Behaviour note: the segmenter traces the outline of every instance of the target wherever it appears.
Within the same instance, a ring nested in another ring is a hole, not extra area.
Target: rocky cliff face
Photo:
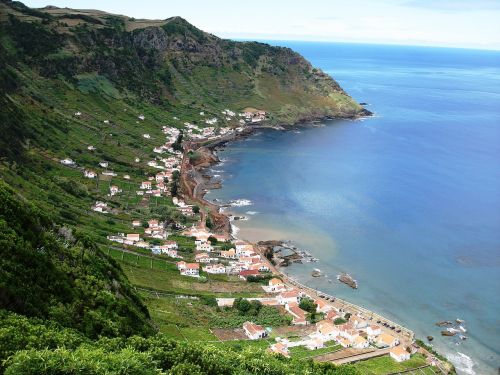
[[[261,109],[270,113],[272,122],[285,124],[327,116],[336,117],[354,117],[365,114],[361,106],[351,99],[330,76],[315,68],[300,55],[288,48],[275,47],[258,42],[238,42],[221,39],[198,29],[179,16],[161,21],[138,20],[97,11],[87,11],[48,7],[41,9],[31,9],[17,2],[3,1],[0,5],[1,14],[0,26],[7,37],[3,42],[6,49],[6,61],[12,66],[22,63],[26,64],[43,77],[53,79],[62,78],[77,83],[83,74],[96,74],[109,80],[119,92],[136,95],[138,99],[161,105],[175,106],[179,105],[208,110],[218,111],[227,107],[239,110],[249,107]]]

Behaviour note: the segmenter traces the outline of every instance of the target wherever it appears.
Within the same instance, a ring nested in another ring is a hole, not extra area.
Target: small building
[[[326,341],[331,340],[338,336],[340,332],[337,326],[334,325],[331,321],[327,320],[322,320],[316,324],[317,333]]]
[[[118,186],[114,185],[110,186],[110,195],[113,196],[121,192],[122,191]]]
[[[266,337],[267,333],[265,329],[261,326],[249,321],[248,321],[243,324],[243,331],[244,329],[246,335],[249,339],[254,340]]]
[[[401,346],[395,346],[390,349],[389,354],[391,358],[398,362],[402,362],[410,359],[410,353],[407,351]]]
[[[366,332],[369,339],[373,339],[381,334],[381,327],[377,325],[370,325],[366,327]]]
[[[200,241],[196,246],[196,250],[199,251],[209,252],[213,251],[213,249],[212,245],[208,242]]]
[[[210,263],[210,256],[206,253],[200,253],[195,255],[195,261],[198,263]]]
[[[132,222],[132,226],[134,227],[138,227],[142,225],[141,224],[140,220],[133,220]]]
[[[97,177],[97,173],[95,171],[89,170],[85,170],[84,173],[84,177],[89,178],[93,178]]]
[[[363,349],[368,347],[369,346],[369,342],[364,337],[360,336],[356,336],[353,341],[352,343],[352,347],[358,349]]]
[[[297,325],[304,325],[308,324],[307,320],[306,319],[306,312],[300,308],[296,302],[292,302],[294,303],[288,303],[285,305],[285,309],[293,316],[292,324]]]
[[[143,189],[145,189],[150,190],[152,187],[152,183],[149,181],[143,181],[141,184],[140,188]]]
[[[325,318],[329,320],[334,321],[340,317],[336,311],[332,310],[328,311]]]
[[[285,291],[285,286],[282,280],[281,280],[277,278],[273,278],[271,279],[270,279],[268,284],[270,293],[271,292],[280,292]]]
[[[288,347],[284,344],[280,342],[270,345],[269,352],[276,354],[279,354],[285,356],[285,357],[289,357],[289,351]]]
[[[321,312],[325,313],[331,310],[332,310],[332,306],[324,301],[323,299],[315,299],[314,302],[317,306],[317,312],[321,313]]]
[[[224,265],[219,263],[219,264],[208,265],[204,267],[203,266],[203,271],[204,271],[210,274],[224,274],[226,273],[226,269]]]
[[[178,261],[177,266],[180,271],[180,274],[184,276],[198,277],[199,275],[199,264],[197,263],[193,263],[179,262]]]
[[[241,272],[240,270],[239,277],[242,279],[246,281],[249,276],[256,276],[260,275],[259,271],[257,270],[242,270]]]
[[[377,338],[376,340],[376,344],[381,347],[390,347],[390,348],[394,347],[399,344],[399,340],[395,337],[389,334],[385,333],[381,333]]]
[[[109,163],[105,161],[102,161],[98,164],[103,168],[107,168],[109,165]]]
[[[126,239],[130,241],[136,242],[140,241],[140,234],[135,234],[131,233],[126,235]]]
[[[230,249],[226,251],[221,251],[221,255],[220,256],[224,258],[234,259],[236,258],[236,254],[235,249]]]
[[[64,165],[73,165],[76,163],[71,159],[68,158],[60,160],[60,163]]]
[[[277,298],[279,303],[282,305],[285,305],[289,303],[299,303],[299,294],[297,290],[289,290],[291,291],[286,291],[279,294]]]
[[[152,219],[148,221],[148,227],[151,228],[159,228],[160,226],[160,224],[158,220]]]
[[[315,350],[320,349],[324,347],[324,342],[321,338],[317,337],[307,341],[306,345],[305,345],[307,349],[311,350]]]

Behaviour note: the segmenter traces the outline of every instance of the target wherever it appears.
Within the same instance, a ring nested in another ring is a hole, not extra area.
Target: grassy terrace
[[[359,362],[354,365],[362,374],[377,375],[381,375],[405,371],[427,365],[426,364],[426,359],[420,354],[414,354],[410,359],[410,360],[399,363],[388,356],[379,357]],[[431,366],[414,372],[421,375],[428,374],[441,373],[437,370],[435,371]]]

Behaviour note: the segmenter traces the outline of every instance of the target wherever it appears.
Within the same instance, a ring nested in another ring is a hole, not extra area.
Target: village
[[[245,321],[240,327],[218,331],[221,337],[214,332],[216,337],[251,341],[266,340],[268,352],[289,357],[300,347],[312,353],[325,353],[322,359],[340,364],[387,356],[398,363],[409,361],[414,353],[425,355],[427,366],[439,366],[439,360],[429,352],[415,344],[412,332],[338,299],[317,293],[283,276],[270,260],[263,256],[259,246],[234,238],[229,233],[214,233],[207,226],[203,206],[196,202],[192,202],[180,192],[179,180],[187,154],[182,144],[187,141],[193,144],[203,145],[244,131],[246,127],[256,125],[266,119],[266,112],[257,110],[238,113],[228,109],[221,111],[222,118],[209,116],[203,112],[199,112],[200,119],[197,123],[185,122],[176,126],[164,126],[160,129],[164,137],[161,143],[151,145],[151,158],[135,157],[134,162],[138,170],[144,168],[145,177],[135,183],[130,174],[125,173],[120,176],[112,168],[112,164],[104,159],[95,167],[80,167],[70,158],[59,160],[62,165],[81,170],[85,179],[99,179],[104,176],[109,183],[106,199],[98,200],[90,207],[96,214],[113,215],[116,210],[109,200],[118,199],[126,187],[121,183],[111,183],[117,179],[135,185],[136,205],[151,199],[164,199],[168,207],[178,212],[184,219],[173,223],[164,221],[156,216],[132,218],[128,224],[129,230],[115,233],[108,233],[107,240],[118,249],[134,254],[145,254],[170,260],[181,277],[202,281],[221,274],[244,283],[256,283],[262,287],[259,296],[244,298],[250,302],[276,309],[279,314],[288,316],[291,324],[287,330],[294,334],[276,335],[276,328],[260,325],[251,320]],[[218,308],[232,308],[236,298],[218,297],[216,301]],[[178,243],[180,238],[193,239],[194,246],[189,252]],[[153,141],[150,133],[143,133],[143,140]],[[142,114],[137,117],[139,122],[145,121],[146,117]],[[90,153],[97,149],[93,144],[87,148]],[[76,112],[74,116],[81,116],[81,112]]]

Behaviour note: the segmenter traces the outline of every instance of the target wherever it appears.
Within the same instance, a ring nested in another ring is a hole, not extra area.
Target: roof
[[[278,342],[273,345],[272,346],[276,349],[280,351],[286,351],[288,349],[286,345],[282,343]]]
[[[321,333],[325,333],[327,334],[333,332],[335,329],[335,327],[331,321],[323,320],[317,323],[317,328],[323,332]]]
[[[263,332],[265,332],[263,327],[252,322],[248,321],[244,323],[243,324],[243,328],[248,331],[251,335],[259,334]]]
[[[358,336],[354,339],[355,343],[361,343],[359,344],[366,342],[367,340],[361,336]]]
[[[199,264],[197,263],[187,263],[186,266],[187,269],[199,269]]]
[[[371,330],[379,330],[381,327],[377,325],[370,325],[369,328],[370,326]]]
[[[282,280],[281,280],[277,278],[271,278],[273,279],[269,280],[269,285],[283,285],[283,284]]]
[[[390,349],[390,353],[391,353],[397,356],[400,356],[410,354],[401,346],[396,346]]]
[[[299,294],[296,290],[289,290],[291,291],[286,291],[281,293],[280,296],[282,298],[296,298],[300,295]]]
[[[392,344],[396,338],[391,335],[386,333],[382,333],[378,338],[378,342],[381,342],[388,345]]]
[[[301,318],[305,319],[306,315],[306,312],[299,307],[298,304],[294,303],[290,303],[289,305],[288,303],[288,310],[294,315],[300,318]]]
[[[259,275],[259,271],[257,270],[244,270],[240,272],[239,275],[244,276],[252,276]]]

